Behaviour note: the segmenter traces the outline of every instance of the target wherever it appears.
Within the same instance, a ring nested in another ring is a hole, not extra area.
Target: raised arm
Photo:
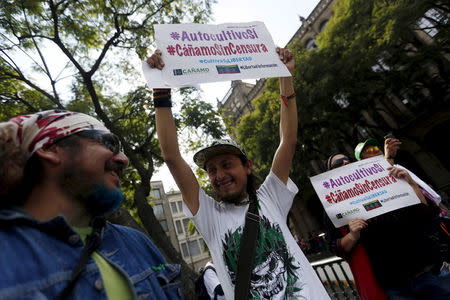
[[[178,141],[176,125],[172,114],[171,107],[157,107],[159,99],[155,99],[156,128],[160,146],[163,157],[182,194],[183,200],[194,216],[197,212],[199,207],[199,200],[198,196],[199,190],[199,185],[193,172],[190,167],[180,154]],[[163,69],[164,64],[161,56],[161,52],[157,50],[154,54],[147,59],[147,63],[153,68]],[[160,95],[162,101],[166,101],[167,95],[170,95],[170,90],[156,90],[153,92]]]
[[[387,161],[392,165],[394,165],[394,160],[399,149],[401,144],[401,141],[395,138],[391,137],[387,138],[386,138],[384,142],[384,154]]]
[[[280,143],[273,160],[271,170],[282,182],[287,183],[293,158],[295,153],[297,138],[297,129],[298,125],[297,110],[294,86],[292,77],[283,77],[279,79],[280,81],[280,95],[282,99],[280,111]],[[293,53],[286,49],[276,48],[280,58],[292,74],[295,67],[295,61]]]

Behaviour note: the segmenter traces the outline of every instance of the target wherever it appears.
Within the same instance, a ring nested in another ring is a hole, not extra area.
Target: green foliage
[[[197,233],[198,233],[198,231],[195,225],[192,220],[189,220],[187,228],[187,232],[189,235],[193,235]]]
[[[269,79],[266,83],[265,90],[260,96],[253,100],[252,104],[254,108],[253,112],[244,116],[237,128],[237,137],[239,142],[244,148],[247,154],[254,162],[254,171],[263,178],[267,175],[271,165],[272,159],[279,142],[279,115],[280,101],[278,89],[278,80],[274,79]]]
[[[204,190],[206,194],[210,195],[212,197],[214,196],[214,192],[210,182],[206,171],[200,168],[196,168],[195,173],[197,180],[202,189]]]
[[[187,145],[188,150],[194,151],[205,145],[205,142],[211,139],[219,139],[223,137],[225,129],[224,128],[220,116],[210,103],[200,101],[198,91],[190,89],[181,89],[181,95],[183,99],[181,106],[181,113],[178,120],[181,127],[187,130],[187,136],[184,140]]]

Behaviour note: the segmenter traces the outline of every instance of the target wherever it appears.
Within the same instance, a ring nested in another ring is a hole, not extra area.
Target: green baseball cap
[[[365,147],[370,145],[373,146],[379,146],[379,144],[377,140],[373,138],[370,138],[360,143],[355,147],[355,153],[354,151],[355,157],[358,161],[361,160],[361,154]]]
[[[205,169],[205,165],[208,160],[215,156],[225,154],[242,155],[247,158],[247,156],[242,148],[238,144],[231,140],[225,139],[223,140],[216,140],[210,145],[202,149],[195,153],[193,159],[197,166],[201,168]]]

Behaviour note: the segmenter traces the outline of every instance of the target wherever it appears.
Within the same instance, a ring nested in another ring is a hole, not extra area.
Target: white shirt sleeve
[[[298,193],[298,188],[293,181],[289,177],[287,184],[285,184],[271,171],[270,171],[264,182],[258,190],[258,194],[260,194],[260,199],[269,199],[270,203],[275,206],[283,217],[286,218],[292,205],[294,197]]]
[[[193,215],[183,201],[183,211],[187,217],[191,218],[194,222],[198,230],[206,241],[210,241],[215,229],[214,230],[214,226],[216,226],[218,218],[220,218],[220,211],[223,209],[220,204],[211,197],[206,194],[204,190],[200,188],[199,191],[199,209],[196,215]]]

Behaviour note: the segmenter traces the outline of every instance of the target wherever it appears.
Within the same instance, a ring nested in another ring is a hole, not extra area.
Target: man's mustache
[[[112,161],[107,161],[105,164],[105,170],[108,171],[112,171],[116,173],[119,177],[121,177],[125,168],[125,166],[124,164]]]

